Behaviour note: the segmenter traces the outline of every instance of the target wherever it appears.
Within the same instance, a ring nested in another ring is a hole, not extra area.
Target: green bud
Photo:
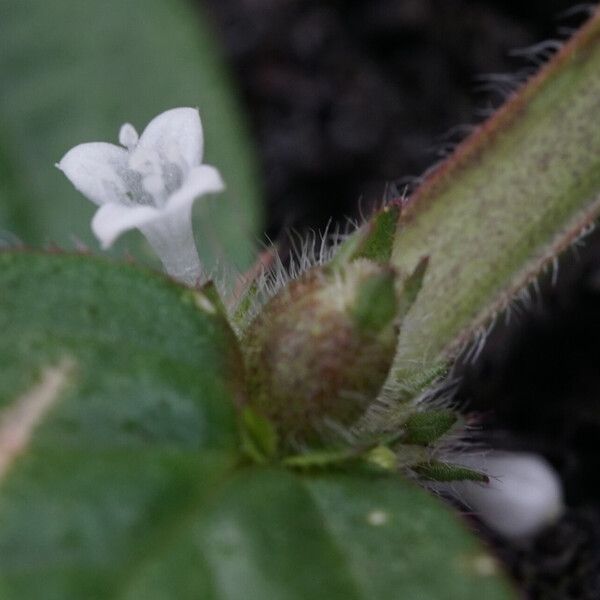
[[[388,374],[396,350],[398,298],[395,273],[391,267],[361,258],[337,268],[315,268],[289,284],[270,300],[249,327],[242,342],[246,352],[246,368],[251,406],[275,423],[285,442],[313,443],[326,435],[328,422],[351,426],[375,398]]]

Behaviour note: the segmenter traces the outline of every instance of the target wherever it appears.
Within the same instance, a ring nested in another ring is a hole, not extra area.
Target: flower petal
[[[162,211],[150,206],[129,206],[113,203],[107,203],[100,207],[93,217],[92,224],[92,230],[101,243],[103,249],[110,247],[117,238],[123,233],[128,230],[141,227],[159,219],[163,216]]]
[[[490,481],[487,485],[471,482],[457,482],[453,484],[454,491],[462,502],[471,507],[481,520],[498,533],[508,538],[519,539],[533,536],[560,516],[564,508],[561,482],[556,472],[544,459],[534,454],[491,451],[486,456],[466,455],[457,459],[457,463],[476,468],[490,475]]]
[[[158,152],[162,159],[169,162],[178,163],[182,158],[186,163],[187,167],[190,168],[201,164],[203,153],[203,130],[198,110],[194,108],[183,107],[169,110],[160,114],[151,121],[145,129],[139,140],[138,147],[151,151]]]
[[[128,155],[127,151],[120,147],[112,144],[99,142],[81,144],[71,149],[56,166],[63,172],[77,189],[93,202],[100,205],[110,202],[120,202],[128,190],[121,175],[127,168]]]
[[[200,165],[190,171],[182,187],[170,196],[164,209],[168,213],[176,212],[192,204],[198,198],[209,193],[215,193],[225,190],[225,185],[219,172],[215,167],[208,165]]]
[[[188,285],[194,286],[204,277],[192,230],[191,204],[178,211],[171,212],[161,211],[161,218],[141,227],[140,230],[162,262],[168,274],[172,277]]]

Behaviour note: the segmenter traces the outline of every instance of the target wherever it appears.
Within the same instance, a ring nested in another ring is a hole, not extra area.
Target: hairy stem
[[[409,321],[401,336],[396,362],[396,378],[403,379],[431,366],[452,360],[477,329],[487,325],[498,311],[503,309],[518,290],[530,282],[600,214],[600,10],[596,10],[586,25],[554,56],[552,60],[495,114],[460,145],[449,159],[437,167],[409,199],[400,217],[400,232],[395,241],[392,263],[403,272],[410,272],[422,256],[428,255],[431,261],[418,299],[409,314]]]

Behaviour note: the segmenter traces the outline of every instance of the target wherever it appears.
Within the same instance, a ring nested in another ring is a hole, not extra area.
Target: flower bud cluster
[[[396,349],[398,325],[396,321],[398,303],[397,278],[393,268],[365,259],[358,259],[336,268],[315,267],[283,289],[269,301],[247,330],[244,341],[250,401],[256,409],[273,421],[287,440],[302,443],[324,435],[327,422],[350,426],[375,397],[387,377]]]

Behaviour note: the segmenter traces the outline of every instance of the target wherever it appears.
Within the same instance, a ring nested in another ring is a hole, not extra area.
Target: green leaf
[[[437,461],[428,462],[412,466],[411,469],[421,477],[427,480],[439,482],[468,481],[486,483],[490,480],[487,475],[478,471],[463,466]]]
[[[16,550],[0,556],[0,589],[5,588],[4,600],[46,600],[52,598],[66,600],[120,598],[131,600],[250,600],[303,600],[307,598],[386,600],[390,598],[430,598],[434,600],[507,600],[514,597],[497,564],[447,510],[422,490],[398,479],[348,475],[298,476],[283,471],[247,470],[222,480],[207,478],[205,461],[190,462],[187,470],[159,460],[148,477],[137,476],[132,483],[156,500],[169,501],[170,516],[154,508],[153,520],[136,522],[131,515],[141,504],[128,485],[129,471],[120,464],[110,474],[110,484],[121,484],[110,493],[84,491],[86,484],[94,490],[106,481],[83,480],[79,487],[68,473],[71,463],[56,463],[64,469],[51,478],[41,469],[29,472],[31,489],[21,489],[19,499],[29,502],[27,513],[40,512],[40,517],[24,528],[15,499],[9,497],[10,516],[25,530]],[[119,525],[135,531],[137,543],[115,574],[107,570],[123,556],[112,556],[122,545],[107,525]],[[66,492],[75,500],[87,499],[88,504],[60,512],[57,495]],[[161,475],[172,485],[160,498],[151,484]],[[88,535],[95,537],[97,545],[80,545],[77,535],[85,524]],[[41,517],[51,512],[57,520],[32,537],[32,530],[42,525]],[[36,549],[33,568],[26,557]]]
[[[232,400],[238,392],[232,372],[240,368],[238,352],[227,324],[218,314],[201,308],[196,299],[197,293],[128,265],[113,265],[107,261],[74,255],[50,255],[0,252],[0,342],[0,408],[9,406],[35,386],[45,370],[67,362],[74,365],[63,400],[57,401],[58,412],[40,430],[37,439],[76,446],[80,444],[132,448],[150,445],[182,446],[190,450],[198,450],[204,447],[233,449],[236,431]]]
[[[402,439],[402,442],[407,444],[428,445],[436,441],[448,432],[456,423],[458,419],[457,413],[451,410],[433,410],[414,413],[409,417],[404,425],[406,433],[406,437]]]
[[[334,267],[341,266],[353,260],[361,258],[383,263],[389,262],[392,252],[400,211],[400,204],[390,204],[374,214],[368,222],[363,225],[340,246],[330,264]]]
[[[257,600],[352,599],[429,598],[436,600],[503,600],[513,597],[494,562],[439,501],[400,478],[241,466],[233,406],[237,401],[240,362],[232,332],[208,299],[149,272],[87,256],[0,252],[0,459],[0,589],[3,600]]]
[[[398,312],[401,318],[404,318],[416,300],[422,288],[424,279],[429,265],[429,257],[424,255],[418,262],[411,274],[404,280],[402,290],[400,297]]]
[[[332,468],[341,468],[346,467],[352,463],[357,463],[361,458],[361,451],[354,448],[351,447],[347,448],[334,448],[319,450],[307,451],[300,454],[295,454],[288,456],[283,459],[282,464],[293,469],[308,470],[313,470],[317,469],[326,470]]]
[[[233,404],[238,391],[231,383],[233,370],[241,366],[229,327],[216,312],[202,309],[194,293],[164,278],[127,266],[82,256],[0,253],[0,365],[0,584],[4,599],[111,598],[110,588],[122,586],[122,580],[179,522],[185,511],[197,506],[232,465],[237,453],[237,433]]]
[[[375,335],[386,328],[397,315],[398,311],[398,300],[395,289],[395,273],[391,269],[380,271],[366,278],[357,286],[355,303],[352,309],[351,314],[354,322],[361,331],[370,332]]]
[[[244,453],[252,460],[258,464],[266,463],[271,461],[276,457],[278,449],[278,436],[275,428],[269,420],[257,413],[249,407],[245,407],[241,413],[240,418],[240,426],[241,448]]]
[[[494,563],[464,530],[450,513],[424,492],[400,480],[346,475],[296,475],[280,471],[256,470],[241,473],[221,488],[207,511],[197,520],[180,529],[177,536],[129,579],[127,600],[196,600],[200,598],[208,600],[305,600],[310,597],[334,600],[387,600],[394,598],[444,600],[501,600],[514,598]]]
[[[176,106],[199,106],[205,130],[206,162],[218,166],[228,187],[224,194],[195,203],[195,230],[201,256],[210,267],[218,259],[243,270],[253,259],[256,236],[261,232],[260,193],[258,189],[252,150],[227,76],[201,10],[182,0],[106,0],[98,3],[75,0],[1,0],[0,104],[0,229],[10,230],[28,244],[38,246],[51,241],[69,249],[77,238],[98,249],[89,227],[95,207],[77,191],[54,166],[70,148],[82,142],[103,141],[116,143],[120,124],[131,121],[140,131],[156,114]],[[131,232],[118,243],[116,255],[128,250],[143,260],[155,260],[141,235]]]

